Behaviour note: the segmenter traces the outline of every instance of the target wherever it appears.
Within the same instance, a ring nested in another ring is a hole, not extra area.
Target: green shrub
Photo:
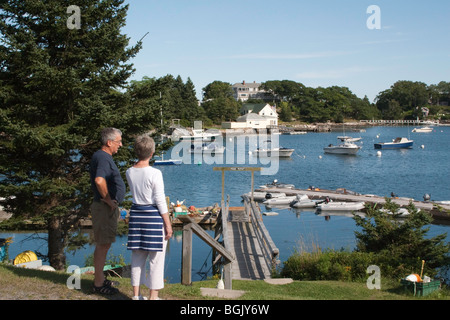
[[[314,252],[296,252],[285,262],[280,275],[292,278],[296,280],[329,280],[352,281],[359,281],[367,278],[366,268],[375,263],[375,259],[374,254],[355,252],[328,250],[322,251],[320,249]]]

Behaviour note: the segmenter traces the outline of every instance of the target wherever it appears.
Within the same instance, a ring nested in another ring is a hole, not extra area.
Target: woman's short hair
[[[102,145],[107,145],[108,140],[109,141],[113,141],[116,139],[117,135],[122,136],[122,134],[121,130],[114,128],[110,127],[108,128],[104,128],[101,133],[101,141]]]
[[[134,146],[135,152],[139,160],[143,160],[151,157],[152,153],[153,155],[155,151],[155,143],[153,139],[149,135],[145,134],[142,135],[137,137],[135,141],[135,145]]]

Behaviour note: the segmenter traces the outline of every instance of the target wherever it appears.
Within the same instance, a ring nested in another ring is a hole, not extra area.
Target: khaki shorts
[[[117,225],[119,214],[119,207],[112,211],[110,207],[106,203],[99,201],[101,202],[96,201],[92,203],[91,208],[92,223],[94,235],[94,239],[97,244],[107,244],[114,243],[116,238],[117,232]]]

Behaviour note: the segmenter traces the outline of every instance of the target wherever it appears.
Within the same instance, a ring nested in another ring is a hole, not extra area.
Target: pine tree
[[[132,135],[144,131],[149,125],[150,113],[130,106],[130,100],[119,89],[124,88],[134,69],[128,61],[137,54],[141,46],[141,42],[129,48],[129,39],[120,32],[125,23],[128,7],[123,0],[77,0],[74,11],[73,0],[8,0],[2,2],[0,13],[0,159],[0,198],[4,198],[2,205],[10,211],[15,219],[37,219],[45,222],[48,230],[48,260],[57,270],[65,267],[64,250],[80,218],[87,216],[92,197],[88,173],[89,160],[94,151],[99,147],[99,133],[102,127],[113,126],[119,128],[124,132],[124,142],[130,143]],[[130,159],[129,151],[124,147],[118,159]]]

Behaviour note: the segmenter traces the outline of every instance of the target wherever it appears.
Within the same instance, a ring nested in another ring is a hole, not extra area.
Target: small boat
[[[211,130],[205,131],[202,129],[193,129],[192,131],[192,135],[183,135],[179,137],[179,140],[182,141],[190,140],[211,141],[221,136],[221,134],[219,131]]]
[[[253,199],[256,201],[263,201],[269,199],[280,197],[286,197],[286,193],[268,192],[254,191],[253,194]],[[252,194],[252,192],[249,192],[242,195],[240,196],[244,199],[245,198],[251,198]]]
[[[296,196],[287,196],[283,197],[277,197],[265,200],[264,202],[263,200],[263,204],[268,205],[288,205],[292,203],[292,202],[296,200]]]
[[[426,126],[428,127],[415,128],[411,131],[413,132],[420,133],[425,133],[432,132],[434,128]]]
[[[306,195],[297,195],[296,198],[296,200],[291,203],[290,206],[294,208],[311,208],[315,207],[319,204],[327,200],[316,200],[308,199],[310,198]]]
[[[281,183],[280,184],[276,178],[272,183],[269,183],[265,185],[260,186],[260,188],[264,189],[267,188],[284,188],[291,189],[295,188],[295,185],[291,184]]]
[[[203,143],[198,145],[194,144],[191,145],[190,153],[196,153],[211,154],[215,154],[224,153],[225,149],[225,147],[213,142],[214,143]]]
[[[356,145],[353,141],[358,141],[362,138],[353,138],[346,136],[339,136],[338,138],[342,142],[337,145],[333,145],[331,144],[324,148],[324,153],[334,154],[351,155],[355,155],[361,148],[361,146]]]
[[[355,142],[361,141],[360,140],[363,138],[359,137],[358,138],[347,136],[339,136],[336,138],[342,141]]]
[[[264,212],[263,215],[270,216],[275,216],[279,214],[280,213],[274,212]]]
[[[412,148],[413,144],[414,141],[408,139],[404,137],[398,137],[391,142],[379,143],[375,143],[374,146],[375,149],[397,149]]]
[[[170,159],[166,160],[163,159],[159,160],[155,160],[154,165],[158,166],[167,165],[181,165],[182,163],[182,159]]]
[[[272,157],[289,158],[293,154],[294,150],[295,149],[279,147],[281,148],[258,148],[255,150],[251,153],[260,157]]]
[[[405,217],[409,215],[411,213],[405,208],[398,208],[394,214],[392,211],[382,208],[384,209],[380,209],[380,211],[388,214],[397,216],[398,217]]]
[[[291,131],[283,133],[285,135],[300,135],[307,134],[307,131]]]
[[[365,203],[363,202],[338,202],[330,201],[332,202],[327,202],[321,203],[317,205],[317,210],[322,211],[356,211],[361,210],[365,208]]]

